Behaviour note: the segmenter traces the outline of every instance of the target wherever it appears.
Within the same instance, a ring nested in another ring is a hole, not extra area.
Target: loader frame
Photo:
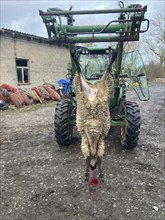
[[[54,43],[60,45],[64,45],[68,47],[70,51],[71,65],[71,83],[73,79],[76,72],[76,68],[75,61],[73,58],[73,53],[79,60],[79,54],[80,48],[76,43],[87,43],[96,42],[100,43],[107,42],[116,42],[117,46],[114,48],[85,48],[89,53],[93,53],[97,54],[102,53],[109,49],[109,54],[115,51],[118,55],[114,65],[113,71],[114,85],[114,94],[111,100],[110,107],[112,114],[111,126],[119,127],[123,128],[126,124],[126,116],[123,111],[123,107],[125,103],[125,91],[123,90],[123,86],[124,78],[128,76],[121,73],[124,42],[135,41],[139,41],[140,32],[141,33],[148,31],[149,27],[149,20],[145,18],[145,13],[147,10],[147,6],[142,7],[140,4],[134,4],[124,8],[124,5],[120,0],[118,9],[95,10],[91,10],[79,11],[81,10],[72,11],[72,7],[68,10],[63,10],[56,8],[51,8],[44,12],[40,10],[39,13],[45,25],[47,30],[50,43]],[[74,25],[74,16],[94,15],[92,14],[107,14],[112,17],[115,14],[119,14],[118,19],[112,19],[107,23],[103,25],[84,25],[78,26]],[[68,126],[75,126],[76,124],[75,116],[76,100],[72,86],[68,96],[67,100],[73,111],[71,111],[67,121]],[[146,28],[142,29],[142,23],[144,27]],[[63,20],[65,20],[65,24],[63,24]],[[113,110],[115,113],[113,116]]]

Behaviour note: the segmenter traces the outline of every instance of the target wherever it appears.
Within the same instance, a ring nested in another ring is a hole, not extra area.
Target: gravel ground
[[[105,178],[105,183],[94,186],[84,183],[84,174],[85,162],[80,150],[80,138],[77,131],[73,143],[68,147],[59,148],[54,138],[53,129],[54,107],[49,106],[33,111],[16,111],[10,112],[6,111],[1,113],[1,173],[1,220],[8,220],[88,220],[144,220],[164,220],[164,204],[165,200],[164,187],[164,134],[164,105],[165,95],[164,84],[152,84],[150,87],[151,100],[147,102],[137,102],[140,106],[142,119],[141,128],[141,133],[138,147],[132,150],[126,150],[122,148],[119,142],[119,136],[117,132],[110,133],[106,139],[106,154],[103,160],[103,167]],[[129,92],[130,99],[137,99],[135,93]]]

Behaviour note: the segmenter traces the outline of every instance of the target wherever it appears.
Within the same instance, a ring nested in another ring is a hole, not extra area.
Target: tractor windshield
[[[147,77],[145,67],[139,51],[135,51],[127,53],[126,52],[123,56],[122,65],[122,72],[123,76],[125,73],[127,76],[126,80],[129,85],[131,85],[137,94],[140,100],[148,100],[149,98],[149,92],[148,88]]]
[[[82,67],[82,73],[84,77],[88,80],[97,80],[101,78],[105,72],[108,66],[109,60],[109,55],[97,54],[91,54],[85,55],[87,54],[81,54],[80,57],[80,63]]]

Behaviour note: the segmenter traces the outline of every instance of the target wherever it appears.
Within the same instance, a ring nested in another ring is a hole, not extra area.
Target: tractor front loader
[[[80,11],[81,10],[73,11],[71,7],[69,10],[63,10],[56,8],[51,8],[46,11],[48,12],[39,11],[47,30],[50,42],[63,45],[67,45],[69,47],[71,60],[71,69],[67,75],[67,79],[63,85],[64,97],[63,101],[57,103],[55,111],[55,118],[54,122],[55,136],[57,141],[60,146],[69,145],[73,138],[73,128],[76,124],[76,98],[72,81],[76,72],[76,61],[80,64],[82,76],[93,84],[103,76],[111,60],[113,54],[117,52],[117,58],[114,64],[112,73],[114,84],[114,91],[109,104],[111,115],[111,126],[120,127],[120,138],[122,146],[128,148],[133,148],[137,146],[140,129],[140,110],[138,104],[135,102],[131,102],[126,99],[126,88],[128,85],[132,87],[138,95],[139,99],[144,101],[149,99],[149,93],[145,68],[139,52],[136,51],[125,53],[123,49],[125,43],[130,42],[139,41],[139,34],[147,31],[149,27],[149,20],[145,18],[145,13],[147,10],[147,6],[142,7],[140,4],[134,4],[124,7],[123,3],[119,2],[119,9],[92,10]],[[110,19],[108,23],[101,25],[74,25],[75,20],[73,16],[81,16],[81,20],[84,24],[87,23],[83,15],[90,15],[90,21],[93,14],[108,14]],[[103,46],[108,43],[113,45],[116,43],[115,47],[107,46],[97,47],[82,47],[83,43],[102,43]],[[117,19],[111,19],[115,16],[116,14]]]

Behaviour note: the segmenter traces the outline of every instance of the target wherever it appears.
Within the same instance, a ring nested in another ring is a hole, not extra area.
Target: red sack
[[[15,93],[19,99],[22,105],[26,104],[25,103],[23,98],[19,90],[18,89]]]
[[[27,105],[31,105],[32,103],[27,95],[21,90],[19,90],[20,93],[24,101],[24,104]]]
[[[30,88],[35,91],[39,97],[43,97],[42,93],[41,92],[38,87],[35,86],[35,87]]]
[[[61,99],[60,95],[48,86],[45,85],[43,86],[49,94],[51,99],[56,101],[60,101]]]
[[[61,101],[62,98],[61,97],[55,90],[54,92],[54,96],[56,101]]]
[[[21,108],[22,104],[18,96],[17,95],[17,94],[10,92],[9,95],[10,102],[15,105],[15,106],[19,108],[20,106]]]
[[[1,92],[0,93],[0,100],[5,101],[5,97],[3,96]]]
[[[1,87],[6,89],[11,92],[15,93],[17,90],[13,87],[7,84],[2,84]]]

